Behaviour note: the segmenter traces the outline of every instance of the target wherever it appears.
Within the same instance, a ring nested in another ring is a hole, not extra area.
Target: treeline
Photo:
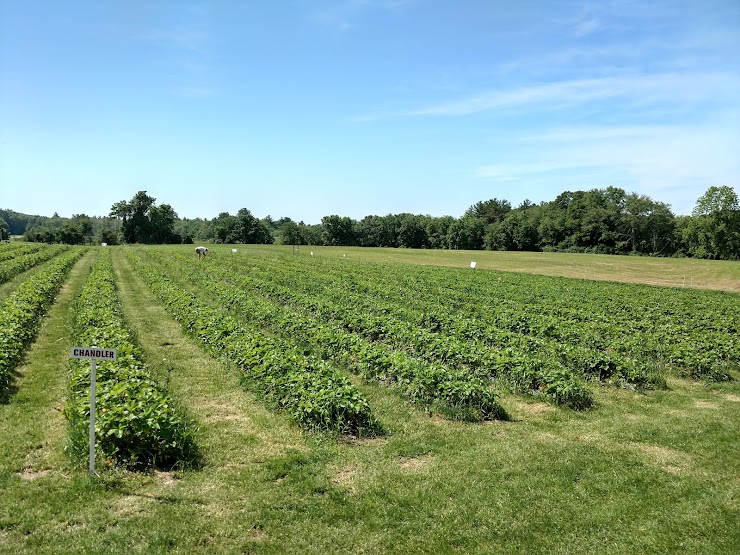
[[[315,240],[317,229],[287,221],[277,228],[276,234],[281,243],[361,246],[483,250],[573,252],[664,256],[687,256],[718,259],[740,259],[740,208],[737,195],[731,187],[711,187],[697,202],[691,216],[675,216],[668,205],[634,193],[627,193],[619,188],[609,187],[587,191],[565,192],[552,201],[536,204],[526,201],[514,209],[507,200],[492,199],[473,204],[461,218],[401,214],[382,216],[368,216],[359,221],[336,215],[323,217],[319,241]]]
[[[24,214],[6,209],[0,209],[0,239],[6,239],[11,236],[23,236],[24,240],[34,242],[72,244],[94,244],[102,242],[113,244],[117,241],[120,224],[115,218],[91,216],[83,214],[76,214],[69,218],[61,217],[56,213],[51,217]]]
[[[322,218],[321,224],[309,225],[286,218],[275,220],[269,216],[259,219],[244,207],[234,215],[225,212],[212,219],[181,219],[169,204],[157,205],[154,198],[140,190],[131,200],[114,203],[107,219],[77,215],[72,218],[29,216],[0,209],[0,233],[23,235],[25,240],[74,244],[104,242],[109,243],[209,243],[284,244],[518,251],[553,251],[662,256],[687,256],[718,259],[740,259],[740,204],[733,188],[712,186],[698,199],[691,216],[676,216],[667,204],[615,187],[562,193],[555,200],[538,204],[527,201],[513,208],[508,200],[493,199],[475,203],[460,218],[409,214],[370,215],[358,220],[336,214]]]

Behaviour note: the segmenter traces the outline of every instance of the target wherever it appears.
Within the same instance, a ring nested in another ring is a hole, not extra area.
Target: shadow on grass
[[[20,378],[21,374],[15,369],[11,373],[9,383],[0,393],[0,404],[5,405],[9,404],[13,396],[19,392],[19,388],[16,382]]]

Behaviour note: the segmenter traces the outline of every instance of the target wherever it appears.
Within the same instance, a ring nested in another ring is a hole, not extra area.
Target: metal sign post
[[[70,353],[70,358],[85,359],[90,359],[92,364],[90,378],[90,416],[89,439],[89,472],[92,477],[95,471],[95,421],[96,399],[96,360],[117,360],[117,351],[114,349],[107,349],[95,347],[86,348],[84,347],[72,347]]]

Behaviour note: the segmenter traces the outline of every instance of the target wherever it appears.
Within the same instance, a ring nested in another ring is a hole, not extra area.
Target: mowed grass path
[[[665,258],[587,254],[449,250],[342,247],[300,246],[297,252],[298,256],[321,256],[379,262],[469,268],[471,261],[475,261],[477,270],[487,269],[583,279],[667,286],[733,291],[740,292],[740,261],[721,261],[680,258]],[[213,252],[228,254],[231,248],[236,248],[243,252],[263,250],[289,252],[293,251],[293,246],[277,245],[208,245]]]
[[[209,357],[170,319],[132,272],[121,252],[113,252],[125,312],[153,369],[201,426],[199,440],[204,457],[201,470],[144,474],[105,473],[93,482],[82,468],[71,468],[62,452],[65,429],[58,407],[63,395],[67,350],[63,325],[71,296],[81,285],[83,266],[76,270],[20,372],[19,392],[0,408],[0,553],[692,553],[735,553],[740,541],[740,460],[736,455],[740,428],[740,388],[736,382],[710,386],[671,378],[669,390],[643,394],[610,388],[596,388],[597,409],[582,414],[510,396],[502,400],[513,421],[472,424],[451,422],[419,412],[382,387],[361,385],[387,432],[382,438],[360,441],[316,437],[305,433],[240,388],[236,371]],[[34,391],[42,396],[31,405],[26,400]]]

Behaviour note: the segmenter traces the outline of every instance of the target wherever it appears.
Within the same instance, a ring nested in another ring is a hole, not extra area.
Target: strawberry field
[[[738,415],[740,364],[740,295],[733,293],[375,261],[358,257],[249,247],[212,246],[206,259],[198,260],[191,247],[76,248],[12,243],[0,245],[0,485],[6,493],[0,507],[0,553],[121,552],[432,552],[732,552],[738,541]],[[99,363],[96,420],[97,478],[86,477],[90,361],[68,360],[70,345],[116,348],[118,360]]]

